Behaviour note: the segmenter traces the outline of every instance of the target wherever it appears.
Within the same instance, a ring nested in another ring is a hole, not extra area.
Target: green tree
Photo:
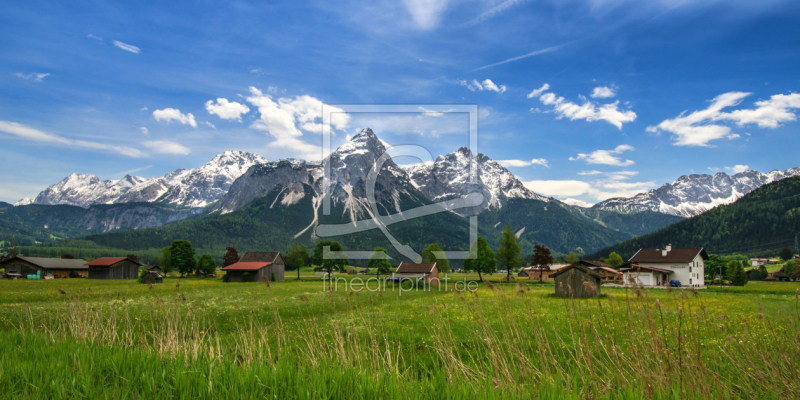
[[[370,257],[367,264],[367,268],[376,270],[376,275],[378,278],[381,273],[388,274],[392,266],[386,257],[387,253],[385,249],[381,247],[376,247]]]
[[[623,258],[618,254],[616,252],[612,252],[607,259],[601,259],[601,262],[603,262],[610,265],[615,268],[616,268],[623,264],[624,262]]]
[[[192,273],[197,265],[195,258],[195,250],[189,241],[183,240],[177,240],[172,242],[170,248],[170,262],[173,268],[177,269],[181,276]]]
[[[566,255],[565,257],[565,261],[570,264],[572,264],[580,260],[579,256],[573,251]]]
[[[793,252],[791,248],[789,247],[783,247],[780,251],[779,256],[782,260],[786,261],[792,259],[793,257]]]
[[[207,254],[203,254],[199,259],[197,263],[197,269],[202,272],[206,274],[214,274],[216,271],[216,264],[214,260],[211,255]]]
[[[756,274],[756,278],[753,279],[762,280],[769,276],[769,273],[764,265],[762,265],[758,268],[756,273],[750,273],[752,274]]]
[[[713,281],[718,276],[722,279],[724,279],[726,262],[718,255],[714,254],[709,255],[709,259],[705,261],[705,267],[706,273],[710,276]]]
[[[171,259],[171,252],[170,247],[166,247],[162,249],[161,256],[158,256],[157,259],[160,266],[165,275],[170,272],[174,271],[174,267],[172,266]]]
[[[335,258],[326,258],[324,254],[324,247],[329,247],[331,252],[338,252],[342,251],[342,247],[337,241],[324,240],[317,243],[312,257],[313,263],[316,265],[315,270],[328,272],[328,281],[332,283],[332,271],[344,272],[349,262],[346,258],[339,259]],[[334,290],[332,284],[330,286],[330,290]]]
[[[464,270],[477,272],[479,275],[479,281],[482,281],[482,274],[495,272],[496,258],[494,253],[485,239],[479,236],[470,248],[470,257],[464,260]]]
[[[292,269],[296,269],[297,273],[297,279],[300,280],[300,269],[308,265],[310,258],[311,257],[307,248],[304,244],[293,243],[291,246],[289,251],[286,256],[286,265]]]
[[[437,243],[433,243],[423,250],[422,257],[422,262],[431,263],[435,262],[439,271],[445,273],[450,272],[449,260],[445,257],[441,248]],[[442,252],[438,258],[436,255],[437,252]]]
[[[737,260],[733,260],[728,263],[727,267],[728,271],[728,275],[732,285],[737,286],[744,286],[747,282],[747,277],[744,271],[741,261]]]
[[[534,245],[534,253],[531,259],[532,266],[537,266],[539,270],[540,280],[540,284],[543,280],[544,270],[550,271],[550,265],[552,265],[554,260],[549,249],[543,245]]]
[[[507,280],[510,281],[511,275],[511,269],[521,266],[522,261],[520,255],[522,250],[517,242],[517,236],[509,225],[502,229],[501,237],[499,239],[499,248],[496,254],[497,264],[498,266],[506,268],[507,272]]]
[[[233,247],[226,247],[226,252],[223,257],[223,268],[236,263],[240,260],[237,249]]]

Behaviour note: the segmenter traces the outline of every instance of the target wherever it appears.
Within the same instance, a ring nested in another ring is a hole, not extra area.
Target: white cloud
[[[619,157],[615,157],[614,154],[620,154],[625,151],[631,151],[635,149],[632,146],[623,144],[618,146],[613,150],[597,150],[589,154],[579,153],[577,157],[570,157],[569,160],[584,160],[590,164],[597,164],[619,166],[626,166],[633,165],[635,161],[629,160],[622,161]]]
[[[591,185],[586,182],[574,180],[533,180],[523,182],[523,185],[527,188],[535,192],[545,196],[556,197],[571,197],[578,196],[589,193],[592,189]]]
[[[567,204],[581,207],[588,208],[594,205],[594,203],[590,203],[585,201],[580,200],[571,198],[569,198],[562,200],[562,201]]]
[[[543,104],[553,106],[552,112],[558,114],[557,120],[565,117],[571,120],[582,119],[591,122],[593,121],[604,120],[615,126],[621,130],[623,123],[635,121],[637,114],[631,110],[623,111],[618,110],[619,100],[613,103],[598,105],[586,100],[582,106],[572,102],[567,101],[562,97],[558,97],[553,93],[545,93],[539,98]]]
[[[583,171],[578,173],[578,175],[586,176],[591,175],[598,175],[603,173],[600,171],[595,170],[591,170],[589,171]]]
[[[590,96],[593,98],[610,98],[615,96],[616,94],[614,90],[614,89],[607,87],[597,87],[593,89],[593,91]]]
[[[150,135],[149,134],[149,132],[148,128],[144,127],[140,127],[141,132],[146,136]]]
[[[442,13],[447,7],[449,0],[404,0],[403,2],[417,28],[423,30],[429,30],[437,27]]]
[[[121,42],[115,40],[111,42],[117,47],[125,51],[127,51],[135,54],[139,54],[141,51],[138,47]]]
[[[103,38],[98,36],[92,35],[94,34],[91,34],[87,35],[87,38],[95,39],[96,40],[103,41]]]
[[[163,154],[186,155],[190,154],[191,150],[188,148],[178,143],[169,141],[147,141],[142,144],[147,147],[152,151],[156,153]]]
[[[321,154],[321,146],[307,143],[302,140],[302,131],[322,133],[322,104],[320,100],[307,95],[297,96],[293,98],[280,98],[276,103],[271,96],[262,92],[254,87],[250,87],[250,96],[245,99],[258,109],[261,118],[252,124],[251,128],[263,130],[269,133],[275,140],[268,145],[292,150],[300,157],[319,161]],[[350,120],[349,116],[342,109],[333,108],[332,110],[337,117],[330,121],[335,129],[346,129]]]
[[[497,93],[502,93],[506,91],[507,87],[504,85],[499,86],[489,79],[485,79],[483,82],[479,82],[476,80],[472,80],[470,83],[465,80],[459,80],[458,83],[462,85],[467,87],[470,91],[481,91],[485,90],[499,92]]]
[[[192,113],[182,114],[179,109],[169,108],[164,109],[160,109],[153,111],[153,115],[156,121],[177,121],[184,125],[189,125],[196,128],[197,124],[194,117]]]
[[[740,173],[749,170],[749,166],[747,165],[736,165],[732,167],[725,167],[725,169],[730,171],[734,173]]]
[[[720,168],[714,167],[707,167],[711,172],[716,173],[720,171]]]
[[[711,100],[711,104],[707,109],[695,111],[687,115],[685,111],[675,118],[665,120],[657,125],[648,127],[646,131],[654,133],[661,131],[673,133],[674,146],[708,146],[711,141],[724,138],[734,139],[741,136],[731,133],[730,127],[713,123],[719,121],[730,121],[740,126],[748,124],[755,124],[762,128],[778,128],[782,123],[796,120],[796,114],[790,110],[800,108],[800,94],[794,93],[787,95],[780,94],[774,95],[769,99],[756,102],[758,108],[736,110],[729,113],[722,112],[723,109],[739,105],[743,99],[752,93],[742,92],[729,92],[720,95]]]
[[[436,111],[427,109],[421,106],[420,105],[419,110],[422,111],[426,116],[439,117],[440,117],[447,113],[457,111],[454,109],[450,109],[443,111]]]
[[[53,144],[53,145],[85,148],[96,150],[110,150],[126,156],[137,158],[147,156],[146,154],[137,149],[123,146],[112,145],[96,142],[69,139],[57,135],[49,134],[28,126],[14,122],[6,121],[0,121],[0,132],[10,134],[22,139],[36,142]]]
[[[530,93],[527,96],[529,99],[534,97],[539,96],[546,91],[549,90],[550,86],[548,83],[544,83],[542,87],[535,89]]]
[[[230,102],[224,98],[218,98],[215,104],[211,99],[205,103],[206,110],[211,114],[218,115],[220,118],[228,120],[236,120],[241,122],[241,116],[248,113],[251,110],[246,105],[236,102]]]
[[[17,77],[22,79],[31,80],[38,82],[42,82],[44,78],[51,75],[50,73],[34,73],[24,74],[20,72],[13,74]]]
[[[533,159],[529,161],[521,160],[498,160],[497,162],[501,165],[505,167],[523,167],[533,165],[541,165],[545,167],[549,168],[548,161],[543,158],[538,159]]]
[[[209,121],[205,121],[204,123],[203,121],[203,124],[213,129],[216,129],[216,126],[210,122]]]
[[[147,111],[148,109],[149,108],[145,106],[141,108],[140,111]]]

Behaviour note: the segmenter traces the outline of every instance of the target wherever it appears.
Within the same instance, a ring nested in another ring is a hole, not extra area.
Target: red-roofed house
[[[261,281],[264,276],[271,281],[283,281],[285,272],[285,261],[279,252],[245,252],[238,262],[221,269],[227,273],[227,282],[244,282],[246,277],[248,277],[247,281]],[[245,273],[250,274],[245,277]]]
[[[125,257],[103,257],[84,264],[89,268],[88,278],[92,279],[137,279],[140,267],[143,265]]]

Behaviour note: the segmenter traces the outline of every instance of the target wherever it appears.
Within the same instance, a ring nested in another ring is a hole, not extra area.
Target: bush
[[[275,282],[276,278],[276,276],[274,272],[271,274],[271,278],[270,280],[271,282]]]
[[[77,278],[79,277],[79,273],[78,272],[73,270],[73,271],[70,272],[69,275],[70,278]]]
[[[143,283],[143,277],[149,273],[149,271],[145,269],[141,269],[139,272],[137,279],[138,284],[139,283]]]
[[[221,277],[222,282],[227,282],[225,283],[229,282],[229,279],[228,274],[223,274]]]
[[[244,272],[242,275],[242,281],[244,282],[248,282],[252,281],[252,273],[250,272]]]

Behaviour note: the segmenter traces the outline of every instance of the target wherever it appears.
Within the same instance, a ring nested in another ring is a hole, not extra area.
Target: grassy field
[[[40,281],[0,281],[0,329],[4,338],[0,358],[0,392],[3,398],[296,398],[300,399],[357,398],[633,398],[800,398],[800,339],[797,283],[753,282],[742,288],[712,288],[705,290],[653,290],[604,288],[601,299],[571,300],[552,297],[553,285],[528,282],[480,284],[476,291],[456,291],[452,284],[445,291],[399,290],[390,286],[381,291],[349,290],[323,291],[322,281],[307,271],[299,282],[289,271],[285,283],[222,283],[220,279],[171,278],[152,286],[132,282],[77,279]]]

